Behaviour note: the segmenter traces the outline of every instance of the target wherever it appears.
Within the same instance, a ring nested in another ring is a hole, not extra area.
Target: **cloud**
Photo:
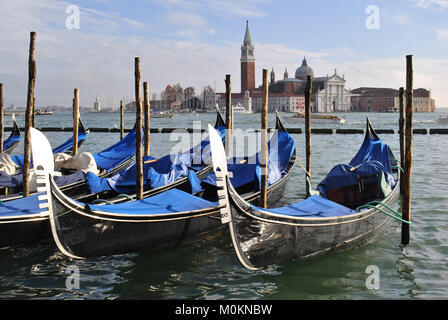
[[[227,0],[225,1],[217,0],[153,0],[151,1],[164,7],[168,10],[174,10],[179,11],[179,9],[193,10],[196,12],[200,12],[219,16],[236,17],[243,17],[247,18],[256,17],[263,17],[268,14],[261,8],[261,5],[271,1],[269,0]]]
[[[411,19],[409,15],[401,13],[399,13],[391,16],[391,20],[401,25],[409,25],[411,21]]]
[[[413,0],[414,2],[416,1],[416,5],[417,7],[426,8],[435,7],[438,9],[443,10],[447,8],[448,8],[448,0]]]
[[[448,29],[438,29],[440,30],[436,30],[436,35],[438,40],[443,41],[448,41]]]
[[[165,17],[167,22],[177,25],[186,26],[197,28],[205,27],[206,23],[206,22],[204,18],[198,14],[197,13],[179,12],[169,12]]]
[[[216,13],[220,13],[224,15],[228,15],[248,18],[255,17],[263,17],[267,15],[262,9],[257,6],[257,4],[266,2],[264,1],[259,1],[251,0],[247,1],[235,0],[229,0],[225,1],[217,0],[205,0],[207,8],[215,12]]]
[[[203,41],[148,38],[145,34],[125,33],[122,29],[133,31],[152,27],[112,14],[89,10],[81,21],[81,29],[76,31],[65,29],[65,3],[42,0],[36,4],[18,0],[1,3],[0,24],[3,33],[9,37],[1,37],[0,60],[2,64],[0,71],[0,81],[5,83],[5,97],[7,106],[13,103],[21,106],[25,105],[26,97],[29,30],[37,31],[36,54],[37,67],[36,96],[38,105],[71,105],[74,87],[80,89],[81,106],[92,106],[97,93],[102,102],[116,106],[122,97],[132,101],[134,94],[134,57],[139,56],[142,62],[142,79],[150,83],[150,94],[159,93],[169,84],[180,83],[183,87],[192,86],[199,90],[209,84],[221,92],[225,91],[224,79],[226,74],[232,74],[232,90],[238,93],[240,89],[240,42],[211,44]],[[345,74],[348,88],[364,86],[399,87],[405,84],[405,71],[404,58],[361,60],[351,48],[342,47],[316,51],[302,50],[271,43],[257,42],[255,47],[256,65],[256,85],[261,84],[261,68],[274,69],[280,78],[286,66],[291,78],[305,55],[316,76],[324,76],[337,68],[339,74]],[[448,77],[448,59],[414,59],[415,86],[431,89],[438,106],[448,106],[448,95],[443,85]],[[447,34],[446,30],[440,30],[437,37],[444,38]],[[189,30],[198,30],[192,27],[181,29],[187,37]],[[204,32],[213,34],[214,30],[204,25]]]

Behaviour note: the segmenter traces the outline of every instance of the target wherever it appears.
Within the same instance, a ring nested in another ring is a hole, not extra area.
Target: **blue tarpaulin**
[[[0,186],[5,187],[18,187],[22,186],[23,182],[23,174],[21,173],[13,175],[9,175],[1,170],[0,173]],[[73,173],[65,175],[58,176],[54,176],[55,183],[59,186],[67,185],[75,182],[80,181],[85,179],[85,175],[83,171],[80,170]]]
[[[144,182],[144,187],[153,189],[159,187],[169,184],[181,178],[188,177],[193,190],[199,190],[198,183],[196,175],[193,175],[195,170],[201,170],[211,157],[208,137],[199,144],[186,152],[177,154],[169,154],[163,157],[157,159],[150,156],[144,158],[143,170]],[[102,178],[94,177],[92,173],[86,177],[87,183],[92,193],[96,193],[102,191],[112,189],[120,193],[130,192],[135,190],[136,182],[136,170],[135,164],[127,168],[108,178]],[[217,129],[223,140],[225,137],[225,127],[218,127]]]
[[[65,151],[69,150],[73,148],[73,137],[67,139],[64,143],[57,147],[53,149],[53,154],[58,153],[67,152]],[[78,135],[78,145],[87,138],[86,137],[86,133],[84,132],[80,132]]]
[[[269,155],[268,164],[268,186],[273,184],[278,181],[282,177],[293,154],[295,149],[295,144],[293,139],[287,132],[281,131],[277,131],[271,138],[268,144]],[[259,152],[252,156],[242,163],[238,163],[242,158],[235,158],[230,160],[228,164],[228,171],[232,173],[231,183],[236,188],[249,183],[257,182],[259,189],[261,185],[261,170],[260,161],[261,153]],[[216,186],[216,177],[213,171],[202,182]]]
[[[5,148],[2,150],[6,150],[9,149],[12,145],[18,141],[20,141],[20,135],[15,135],[8,137],[4,142],[3,148]]]
[[[326,191],[336,189],[347,186],[357,185],[359,182],[358,177],[377,175],[380,177],[381,172],[385,172],[386,180],[392,187],[395,184],[392,174],[390,156],[388,145],[380,140],[370,139],[366,139],[363,143],[359,151],[349,164],[340,164],[333,167],[329,174],[324,178],[318,186],[317,189],[323,196],[327,195]]]
[[[291,216],[302,217],[329,217],[342,216],[351,214],[356,213],[356,211],[329,200],[325,198],[318,195],[314,195],[306,199],[287,206],[271,209],[266,209],[253,206],[252,207],[257,210],[261,210],[270,212],[276,214]]]
[[[30,196],[18,199],[5,202],[0,202],[0,217],[14,217],[12,216],[31,214],[42,212],[48,210],[47,208],[39,208],[39,204],[45,202],[38,200],[38,196],[44,193],[40,193],[36,194]]]
[[[108,205],[96,205],[88,204],[89,209],[93,211],[97,210],[110,213],[137,215],[144,214],[158,214],[169,213],[184,212],[215,207],[219,205],[218,202],[211,202],[177,189],[171,189],[151,197],[140,200],[118,204]]]
[[[104,150],[98,153],[92,154],[95,160],[98,167],[108,172],[117,166],[121,164],[135,155],[136,147],[136,130],[134,127],[124,138],[115,144]],[[142,132],[142,142],[144,142],[144,135]]]
[[[389,147],[379,139],[366,139],[363,143],[359,151],[349,164],[342,164],[336,165],[318,186],[317,190],[322,194],[320,195],[314,195],[306,199],[287,206],[271,209],[265,209],[254,206],[251,206],[253,209],[267,211],[274,214],[301,217],[335,217],[353,214],[358,212],[343,205],[337,203],[326,198],[326,190],[336,189],[345,186],[354,185],[358,185],[358,176],[369,176],[384,173],[386,177],[386,181],[391,184],[395,184],[392,174]]]

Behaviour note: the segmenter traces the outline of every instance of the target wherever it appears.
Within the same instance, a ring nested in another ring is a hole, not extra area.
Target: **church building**
[[[323,77],[314,77],[313,69],[307,64],[306,58],[303,58],[302,63],[296,70],[293,78],[290,78],[286,69],[283,75],[283,79],[275,80],[275,73],[273,68],[270,73],[269,92],[269,113],[277,110],[280,112],[304,112],[304,92],[306,85],[306,79],[308,75],[312,75],[312,99],[311,104],[312,112],[345,112],[350,110],[350,100],[351,94],[350,90],[345,89],[345,77],[338,75],[336,69],[332,76],[327,75]],[[246,29],[244,39],[241,48],[241,93],[232,93],[232,106],[241,106],[245,108],[246,112],[260,111],[262,102],[262,85],[256,87],[255,82],[256,78],[255,75],[259,73],[261,78],[262,71],[256,73],[255,68],[255,59],[254,46],[249,29],[248,23],[246,20]],[[219,93],[218,105],[221,109],[225,108],[225,93]]]

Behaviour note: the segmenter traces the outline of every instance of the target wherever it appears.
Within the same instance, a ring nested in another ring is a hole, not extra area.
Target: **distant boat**
[[[51,115],[54,113],[51,111],[47,111],[49,110],[45,111],[43,110],[38,108],[37,110],[36,108],[36,115]]]
[[[448,123],[448,116],[442,117],[441,115],[438,120],[438,122],[443,123]]]
[[[21,116],[25,115],[25,112],[23,111],[5,111],[4,114],[6,115],[10,115]]]
[[[250,111],[247,111],[239,102],[237,105],[232,107],[233,111],[233,112],[238,113],[254,113]]]
[[[171,118],[175,115],[172,113],[171,113],[160,111],[162,112],[155,112],[150,114],[150,117],[153,118]]]
[[[313,123],[335,123],[344,124],[346,121],[346,117],[344,116],[341,118],[335,115],[321,114],[315,114],[311,113],[310,116],[310,121]],[[305,113],[301,112],[299,112],[289,117],[285,117],[287,121],[304,121],[305,119]]]

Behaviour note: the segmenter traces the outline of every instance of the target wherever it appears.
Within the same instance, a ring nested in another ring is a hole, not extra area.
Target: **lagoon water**
[[[411,241],[405,248],[400,245],[400,224],[395,222],[376,240],[362,247],[311,259],[291,261],[255,272],[244,269],[235,257],[231,242],[227,235],[186,246],[169,249],[79,260],[72,260],[59,253],[55,245],[37,244],[0,250],[0,299],[264,299],[446,299],[448,295],[448,174],[446,168],[448,161],[448,135],[429,135],[429,128],[448,128],[448,124],[436,123],[439,116],[448,116],[448,108],[434,113],[414,113],[414,128],[428,128],[428,135],[414,134],[414,157],[412,175]],[[344,135],[332,134],[312,135],[311,181],[315,187],[335,164],[349,162],[362,143],[363,134]],[[399,159],[398,113],[373,113],[369,116],[375,129],[394,129],[396,134],[379,134]],[[177,115],[171,119],[151,119],[152,128],[190,128],[199,121],[205,130],[207,123],[214,123],[215,114]],[[285,196],[279,205],[283,205],[303,199],[305,195],[305,174],[297,164],[288,183]],[[97,152],[119,140],[119,133],[90,133],[80,151]],[[81,113],[85,127],[112,127],[119,124],[119,114],[107,114]],[[151,134],[151,152],[155,157],[167,154],[179,139],[169,134]],[[36,127],[56,126],[72,127],[71,113],[56,113],[51,116],[37,116]],[[365,128],[365,113],[348,113],[346,125],[316,124],[316,128]],[[260,114],[235,114],[235,128],[256,129],[260,127]],[[79,289],[66,289],[67,266],[76,266],[80,273]],[[373,265],[379,268],[379,289],[367,289],[366,282],[370,274],[366,272],[367,267]],[[70,132],[45,132],[52,145],[56,146],[70,136]],[[299,158],[305,159],[304,134],[293,134]],[[136,117],[128,112],[125,116],[125,128],[132,128]],[[303,127],[303,123],[292,123],[284,120],[285,127]],[[269,115],[269,127],[274,126],[274,115]],[[16,154],[21,153],[23,149],[22,142],[15,150]],[[23,116],[17,116],[19,125],[24,126]],[[400,199],[393,204],[397,210],[400,206]],[[10,118],[6,116],[5,125],[10,126]],[[283,119],[290,115],[284,113]]]

